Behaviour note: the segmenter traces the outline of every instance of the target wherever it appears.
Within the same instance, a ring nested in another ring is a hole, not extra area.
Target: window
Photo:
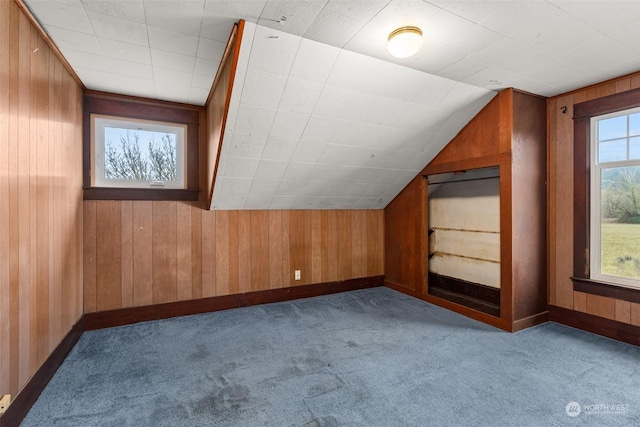
[[[640,288],[640,218],[640,107],[628,110],[602,115],[591,118],[591,164],[590,183],[591,195],[590,218],[590,278],[626,286]]]
[[[183,189],[185,182],[184,175],[185,173],[184,157],[186,125],[144,120],[127,119],[111,116],[91,115],[92,159],[94,172],[91,177],[93,187],[156,188]]]
[[[85,93],[83,104],[83,177],[84,187],[83,196],[85,200],[166,200],[197,201],[200,197],[199,153],[200,121],[204,114],[204,108],[174,103],[90,92]]]
[[[640,107],[640,88],[575,104],[573,108],[574,135],[573,194],[574,247],[573,256],[573,289],[577,291],[640,303],[640,246],[634,233],[640,233],[640,224],[636,223],[636,215],[632,208],[636,195],[640,198],[640,137],[639,133]]]

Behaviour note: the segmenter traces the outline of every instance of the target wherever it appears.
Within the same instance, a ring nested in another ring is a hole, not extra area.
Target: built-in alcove
[[[497,94],[385,209],[385,283],[392,288],[506,330],[516,331],[544,321],[548,318],[547,306],[546,199],[546,99],[512,89],[505,89]],[[485,251],[474,246],[495,238],[499,243]],[[437,202],[445,205],[447,212],[438,214]],[[456,188],[466,197],[449,196]],[[450,223],[438,226],[439,216]],[[472,231],[482,231],[475,240]],[[470,205],[465,204],[472,199],[477,201]],[[450,255],[437,257],[439,252]]]
[[[428,176],[428,239],[429,245],[428,268],[429,294],[499,317],[500,311],[500,194],[499,169],[495,167],[448,173],[436,174]]]

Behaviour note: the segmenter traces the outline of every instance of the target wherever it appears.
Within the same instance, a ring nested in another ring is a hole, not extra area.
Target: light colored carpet
[[[386,288],[375,288],[333,295],[145,323],[84,333],[21,426],[382,426],[554,426],[577,425],[612,426],[640,426],[640,348],[550,322],[512,335]],[[574,418],[566,414],[569,402],[579,402],[581,413]]]

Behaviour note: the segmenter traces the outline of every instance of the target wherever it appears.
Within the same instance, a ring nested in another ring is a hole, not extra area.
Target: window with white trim
[[[590,275],[591,279],[634,288],[640,288],[640,107],[608,114],[591,117],[591,170],[590,183],[591,195],[590,218]]]
[[[91,183],[92,187],[145,188],[171,189],[185,189],[185,153],[187,126],[182,124],[91,114],[91,154],[92,164]]]

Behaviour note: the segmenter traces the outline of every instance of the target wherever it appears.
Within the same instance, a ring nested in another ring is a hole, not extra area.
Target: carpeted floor
[[[558,426],[563,425],[640,426],[640,348],[549,322],[513,335],[383,287],[326,296],[139,324],[85,333],[23,422],[22,426],[363,426]]]

